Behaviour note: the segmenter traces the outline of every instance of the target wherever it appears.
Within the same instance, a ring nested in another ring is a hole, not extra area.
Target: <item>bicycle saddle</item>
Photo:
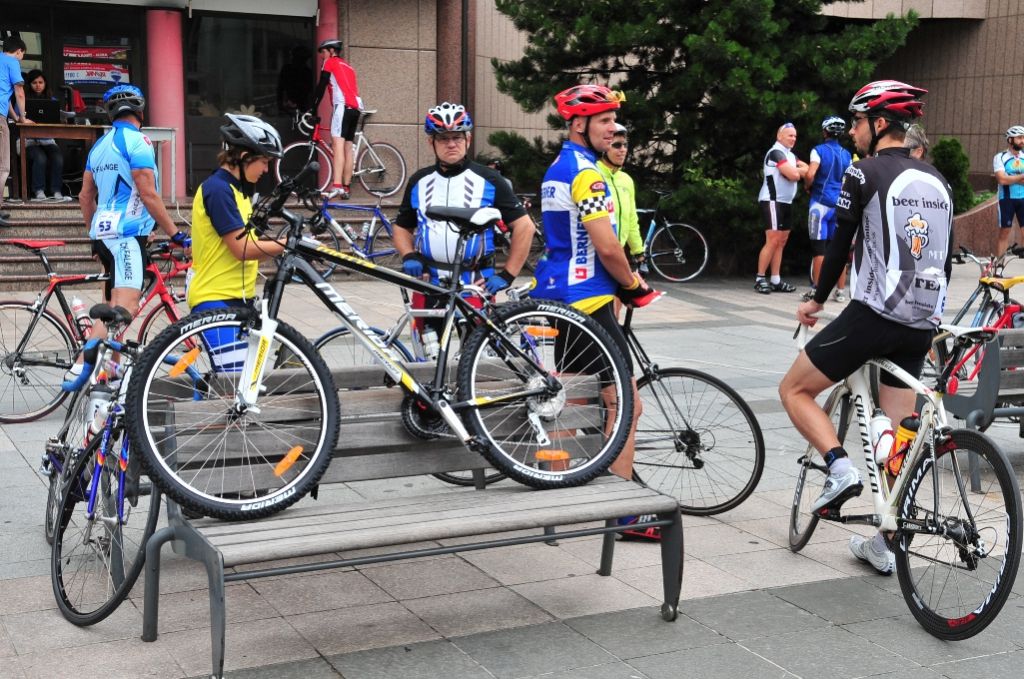
[[[975,335],[980,339],[986,340],[995,333],[982,326],[960,326],[948,324],[940,324],[939,329],[948,333],[955,338],[968,335]]]
[[[12,239],[0,239],[0,244],[12,245],[33,250],[42,250],[51,247],[57,247],[65,245],[65,241],[53,240]]]
[[[1018,284],[1024,282],[1024,276],[1017,276],[1008,278],[992,277],[983,277],[979,279],[980,283],[998,290],[1003,291],[1008,290]]]
[[[458,226],[459,230],[472,233],[479,232],[492,225],[501,218],[501,213],[495,208],[490,207],[474,208],[464,208],[440,206],[426,208],[426,216],[435,220],[452,222]]]
[[[89,314],[90,318],[100,321],[108,325],[115,324],[127,324],[131,322],[132,316],[127,310],[120,306],[111,307],[106,304],[96,304],[90,309]]]

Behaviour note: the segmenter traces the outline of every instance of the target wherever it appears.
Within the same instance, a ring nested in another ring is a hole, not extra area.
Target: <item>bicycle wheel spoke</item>
[[[0,422],[20,422],[31,421],[47,414],[57,408],[67,394],[60,389],[66,370],[71,366],[77,347],[68,330],[52,314],[44,313],[32,324],[36,312],[29,304],[21,302],[0,302]],[[32,330],[27,340],[24,339],[31,326]]]

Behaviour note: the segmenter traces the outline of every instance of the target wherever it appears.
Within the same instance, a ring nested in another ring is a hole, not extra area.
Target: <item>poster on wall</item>
[[[102,85],[125,83],[130,82],[127,66],[116,64],[108,64],[96,62],[66,62],[64,66],[64,82],[70,84],[104,84]]]
[[[82,59],[100,59],[123,60],[127,59],[129,48],[125,46],[94,46],[72,45],[65,45],[63,49],[63,56],[67,58]]]

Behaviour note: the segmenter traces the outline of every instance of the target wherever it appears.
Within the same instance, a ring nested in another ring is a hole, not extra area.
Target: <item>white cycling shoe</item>
[[[849,547],[852,554],[860,560],[869,563],[878,573],[888,576],[895,571],[895,559],[894,554],[885,544],[879,533],[873,538],[867,538],[857,535],[850,536]]]
[[[821,494],[811,506],[810,511],[815,512],[838,501],[839,504],[852,497],[859,496],[863,489],[863,485],[860,480],[857,468],[850,466],[846,471],[839,474],[829,474],[826,480]]]

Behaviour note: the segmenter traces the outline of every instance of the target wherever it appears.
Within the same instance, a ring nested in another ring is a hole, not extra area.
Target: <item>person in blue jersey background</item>
[[[808,219],[808,228],[812,251],[812,281],[816,284],[827,245],[836,229],[836,204],[845,171],[852,161],[851,153],[840,145],[838,140],[846,133],[847,127],[846,121],[841,116],[831,115],[823,119],[821,126],[824,141],[812,149],[807,171],[804,177],[804,186],[811,192]],[[846,275],[843,271],[832,297],[839,302],[846,301]],[[813,298],[815,290],[813,285],[811,290],[803,296],[804,301]]]

